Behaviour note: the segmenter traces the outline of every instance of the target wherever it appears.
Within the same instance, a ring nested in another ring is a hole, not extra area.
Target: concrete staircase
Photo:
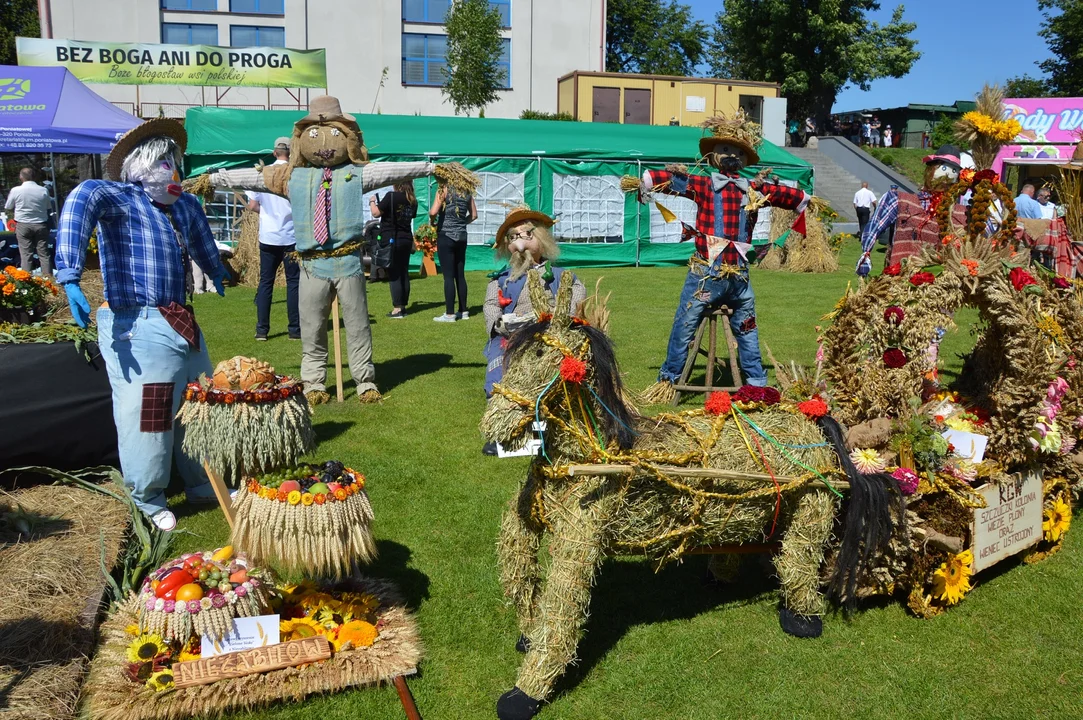
[[[831,158],[814,148],[802,148],[786,147],[786,151],[812,164],[814,168],[814,195],[827,200],[840,217],[839,222],[856,221],[853,205],[853,197],[861,185],[861,181],[855,176],[835,163]]]

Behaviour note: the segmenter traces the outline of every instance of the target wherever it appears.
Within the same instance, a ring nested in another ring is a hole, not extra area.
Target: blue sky
[[[957,100],[971,100],[985,82],[1003,83],[1007,78],[1025,73],[1035,77],[1042,75],[1034,62],[1050,57],[1044,40],[1037,35],[1042,18],[1035,0],[910,0],[904,3],[906,20],[918,24],[915,33],[922,56],[908,75],[900,79],[891,78],[874,81],[867,93],[854,86],[842,89],[833,110],[845,111],[877,107],[896,107],[910,103],[950,104]],[[712,25],[722,0],[678,0],[691,6],[696,17]],[[871,18],[882,23],[888,22],[893,9],[901,3],[881,0],[881,10],[871,13]]]

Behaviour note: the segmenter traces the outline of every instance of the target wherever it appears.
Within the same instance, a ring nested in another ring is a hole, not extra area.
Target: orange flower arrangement
[[[372,624],[362,620],[352,620],[343,624],[338,628],[337,639],[341,645],[349,642],[355,647],[367,647],[373,644],[378,634],[377,630]]]
[[[32,315],[43,306],[49,296],[58,294],[59,290],[54,283],[44,278],[34,276],[29,272],[11,265],[7,265],[0,274],[0,308],[17,309],[28,311]]]

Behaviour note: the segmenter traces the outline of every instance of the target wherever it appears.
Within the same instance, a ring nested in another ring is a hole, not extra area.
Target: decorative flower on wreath
[[[766,405],[773,405],[779,403],[781,399],[781,394],[777,389],[770,387],[763,387],[748,385],[744,385],[733,395],[732,399],[738,402],[745,403],[762,403]]]
[[[718,416],[727,414],[731,411],[732,401],[730,394],[724,391],[708,393],[704,406],[705,411],[710,414]]]
[[[1037,285],[1037,280],[1027,271],[1020,267],[1013,267],[1009,273],[1009,280],[1016,291],[1022,291],[1026,286]]]
[[[903,467],[899,467],[892,473],[892,477],[896,480],[903,495],[911,495],[915,493],[919,485],[920,479],[916,472],[908,468]]]
[[[884,321],[896,326],[901,325],[905,317],[905,312],[903,308],[899,306],[888,306],[884,312]]]
[[[1071,281],[1061,276],[1055,276],[1051,281],[1053,286],[1059,289],[1070,289],[1072,285]]]
[[[935,280],[935,276],[930,272],[924,271],[922,272],[917,272],[910,276],[909,281],[913,286],[917,287],[928,284],[932,284]]]
[[[872,474],[882,472],[886,467],[886,463],[884,459],[876,449],[854,449],[850,454],[850,458],[857,470],[863,474]]]
[[[829,411],[828,404],[819,397],[815,397],[797,404],[797,409],[811,420],[815,421],[827,415]]]
[[[898,369],[903,367],[907,364],[908,360],[905,354],[901,349],[892,347],[885,350],[882,356],[883,361],[886,367],[893,369]]]
[[[933,595],[938,599],[950,605],[956,604],[972,589],[969,581],[973,559],[973,551],[967,550],[958,554],[950,554],[945,562],[934,572]]]
[[[127,647],[126,656],[130,663],[138,663],[149,662],[160,656],[168,654],[169,648],[161,636],[152,633],[138,635]]]
[[[1071,508],[1062,497],[1058,497],[1049,508],[1044,511],[1044,517],[1042,526],[1044,539],[1051,542],[1058,542],[1065,533],[1069,530],[1072,518]]]
[[[569,355],[565,355],[561,363],[560,370],[560,374],[563,380],[577,384],[583,382],[587,376],[587,367],[584,361]]]
[[[887,266],[883,272],[884,275],[893,276],[899,276],[902,270],[901,263],[897,262]]]

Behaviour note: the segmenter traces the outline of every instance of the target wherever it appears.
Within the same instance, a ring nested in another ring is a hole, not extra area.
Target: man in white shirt
[[[864,229],[870,218],[873,209],[875,208],[877,199],[875,195],[868,187],[868,182],[862,182],[862,186],[855,194],[853,203],[859,224],[859,238],[863,235]]]
[[[36,251],[41,267],[42,274],[47,277],[52,277],[51,258],[48,247],[50,236],[48,228],[48,218],[50,206],[50,199],[48,191],[34,181],[34,171],[30,168],[22,168],[18,176],[23,183],[10,191],[5,207],[9,211],[13,209],[22,269],[28,272],[32,270],[32,259]]]
[[[1051,201],[1051,191],[1047,188],[1041,188],[1037,194],[1037,201],[1041,207],[1041,218],[1048,220],[1054,219],[1056,215],[1056,206]]]
[[[259,241],[260,245],[260,278],[255,300],[257,308],[256,341],[266,341],[270,328],[270,311],[275,280],[279,266],[284,264],[286,281],[286,300],[288,323],[288,335],[290,339],[300,339],[301,335],[298,305],[299,265],[288,255],[295,250],[294,228],[291,204],[288,199],[270,193],[247,191],[248,209],[260,213]],[[290,149],[290,137],[279,137],[275,142],[274,153],[275,165],[288,163]]]

